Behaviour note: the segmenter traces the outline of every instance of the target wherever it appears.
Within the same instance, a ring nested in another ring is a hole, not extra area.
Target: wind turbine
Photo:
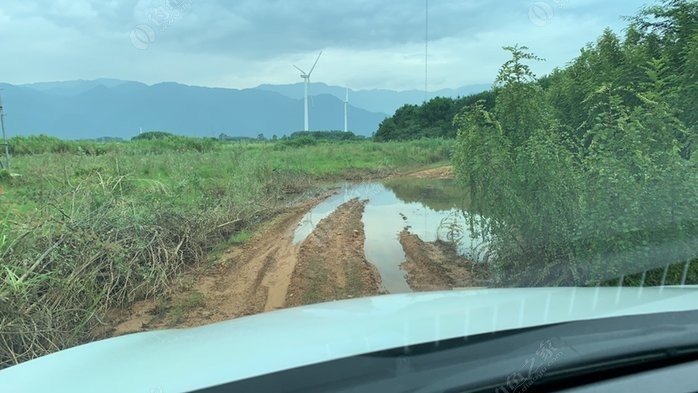
[[[346,88],[346,94],[344,104],[344,132],[348,132],[348,114],[349,94],[349,90],[350,89]]]
[[[321,55],[323,54],[321,50],[315,62],[309,72],[306,73],[305,71],[294,65],[295,68],[301,72],[301,77],[304,81],[305,88],[304,101],[304,130],[309,132],[309,125],[308,102],[308,96],[310,80],[311,75],[318,62]]]

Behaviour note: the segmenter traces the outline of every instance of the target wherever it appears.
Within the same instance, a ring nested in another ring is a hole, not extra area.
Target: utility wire
[[[425,83],[424,94],[425,92],[424,102],[426,103],[428,99],[428,53],[429,31],[429,0],[425,0],[426,1],[425,26]]]

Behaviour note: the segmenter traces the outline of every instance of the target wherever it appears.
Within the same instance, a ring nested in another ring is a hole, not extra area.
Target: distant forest
[[[382,122],[374,136],[375,141],[406,140],[437,137],[442,138],[456,138],[457,128],[453,122],[455,115],[463,108],[481,101],[487,108],[493,109],[496,98],[496,91],[488,91],[460,98],[437,97],[421,105],[405,105],[396,110],[395,114]]]

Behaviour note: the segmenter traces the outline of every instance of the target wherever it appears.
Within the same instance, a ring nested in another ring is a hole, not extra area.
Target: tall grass
[[[130,142],[121,142],[117,141],[103,142],[87,140],[73,141],[68,141],[44,135],[23,137],[19,136],[11,138],[8,142],[11,155],[30,155],[51,153],[66,154],[74,154],[91,156],[102,155],[110,153],[125,154],[133,153],[150,154],[161,154],[174,151],[181,152],[187,151],[204,152],[212,151],[220,148],[222,144],[213,139],[201,138],[192,138],[174,135],[156,140],[141,140]]]
[[[185,269],[205,261],[207,253],[219,244],[241,236],[255,223],[283,208],[292,200],[324,181],[385,175],[401,168],[416,167],[447,160],[451,143],[439,140],[376,144],[368,141],[356,142],[320,143],[310,146],[283,146],[273,143],[213,143],[211,149],[182,148],[153,141],[105,144],[104,154],[92,155],[74,147],[80,143],[66,142],[67,148],[51,153],[16,155],[12,169],[21,175],[0,179],[0,368],[97,338],[100,334],[103,314],[111,308],[127,306],[137,300],[168,293],[172,279]]]

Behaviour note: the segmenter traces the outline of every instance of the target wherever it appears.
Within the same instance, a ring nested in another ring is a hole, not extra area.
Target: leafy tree
[[[457,171],[470,190],[472,229],[489,242],[498,257],[492,262],[494,276],[501,282],[523,282],[531,284],[568,279],[578,276],[567,258],[572,252],[571,239],[574,233],[573,223],[579,215],[579,209],[575,204],[578,199],[579,174],[574,170],[575,162],[572,152],[566,149],[554,124],[547,114],[543,91],[535,82],[535,76],[523,61],[539,59],[527,51],[527,47],[505,47],[512,55],[512,59],[503,65],[497,78],[498,92],[494,114],[488,111],[481,105],[475,105],[456,118],[456,122],[460,128],[453,158]],[[531,268],[530,260],[555,261]],[[512,272],[516,272],[516,278],[511,278]]]
[[[503,48],[510,52],[512,57],[501,68],[495,82],[498,93],[496,101],[495,111],[497,118],[500,122],[505,134],[511,141],[514,146],[522,144],[535,130],[543,128],[549,125],[549,109],[545,101],[542,88],[535,81],[535,76],[524,60],[543,60],[528,52],[527,46],[512,46]]]

